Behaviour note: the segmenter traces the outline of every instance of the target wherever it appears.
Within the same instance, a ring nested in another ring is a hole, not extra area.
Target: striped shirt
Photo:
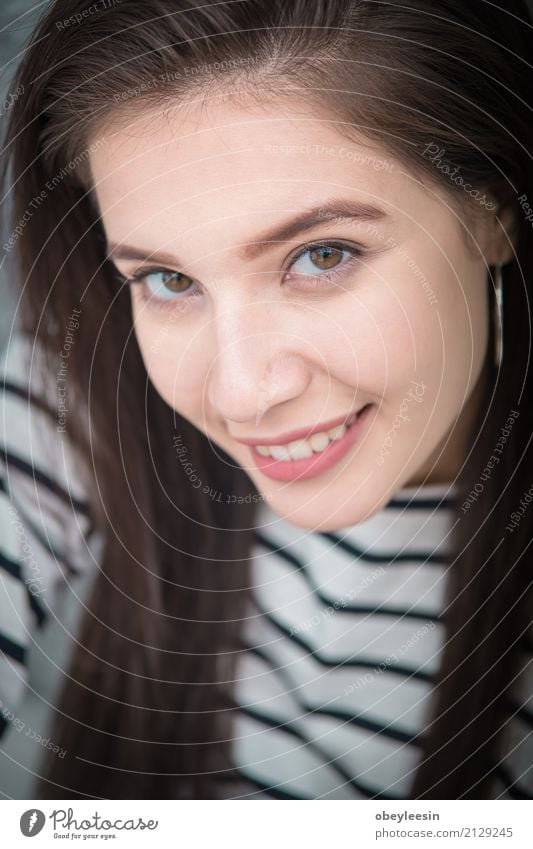
[[[265,503],[259,510],[253,572],[254,595],[245,628],[247,647],[236,688],[240,711],[236,725],[235,748],[238,770],[250,785],[248,798],[345,799],[407,799],[422,752],[420,737],[429,720],[430,698],[445,639],[442,618],[455,485],[440,484],[422,487],[402,487],[379,512],[358,525],[327,533],[300,530],[276,515]],[[533,798],[533,653],[531,643],[522,652],[523,674],[515,681],[508,722],[502,732],[505,754],[493,783],[492,798]]]
[[[420,736],[428,722],[432,683],[438,670],[445,635],[441,619],[447,575],[446,557],[453,520],[454,485],[402,487],[388,503],[365,522],[333,532],[306,531],[277,516],[264,501],[259,503],[252,557],[252,592],[243,629],[246,648],[239,658],[234,691],[237,704],[232,745],[237,782],[227,782],[226,798],[259,799],[407,799],[421,755]],[[2,409],[2,473],[0,480],[0,791],[12,798],[29,798],[43,748],[56,745],[43,733],[50,721],[61,669],[67,667],[67,647],[82,617],[84,593],[96,571],[102,540],[90,523],[87,503],[76,474],[76,458],[51,421],[32,406],[28,415],[28,380],[31,345],[20,335],[11,341],[3,364],[6,380]],[[492,784],[491,799],[533,798],[533,632],[528,633],[521,648],[521,674],[513,681],[507,722],[501,731],[501,758]]]

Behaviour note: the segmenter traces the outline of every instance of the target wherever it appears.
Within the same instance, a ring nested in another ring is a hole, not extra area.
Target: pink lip
[[[251,451],[253,461],[259,470],[272,479],[282,481],[304,480],[319,474],[335,465],[349,450],[359,438],[364,428],[365,424],[369,419],[373,404],[369,404],[364,407],[358,415],[355,421],[347,430],[342,439],[333,441],[329,445],[324,451],[315,453],[311,457],[294,460],[282,461],[261,455],[252,444]],[[337,423],[347,420],[345,416],[341,421]]]
[[[321,423],[310,428],[303,428],[289,432],[276,437],[246,438],[236,439],[236,441],[250,446],[261,445],[276,445],[287,444],[298,439],[303,439],[308,438],[314,433],[328,430],[347,421],[355,411],[344,415],[344,416]]]

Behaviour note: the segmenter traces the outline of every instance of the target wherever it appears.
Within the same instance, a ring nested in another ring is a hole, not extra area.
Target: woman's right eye
[[[149,269],[144,268],[138,271],[129,277],[122,277],[124,284],[130,284],[141,283],[143,287],[142,299],[149,301],[161,303],[163,301],[169,302],[179,300],[188,293],[191,287],[195,282],[192,278],[180,272],[157,268]]]

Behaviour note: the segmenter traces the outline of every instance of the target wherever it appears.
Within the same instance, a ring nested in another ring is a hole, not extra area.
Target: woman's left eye
[[[287,276],[305,284],[305,279],[312,278],[312,285],[315,289],[323,279],[328,281],[342,276],[353,268],[364,251],[361,246],[327,242],[329,243],[316,243],[304,246],[290,264]]]

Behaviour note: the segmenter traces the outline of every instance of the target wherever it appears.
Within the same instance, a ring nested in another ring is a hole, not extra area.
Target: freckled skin
[[[242,466],[274,511],[299,527],[332,530],[363,521],[381,507],[400,486],[453,480],[466,454],[468,428],[481,397],[489,329],[487,265],[510,260],[508,243],[488,211],[467,222],[474,245],[468,243],[455,206],[441,185],[425,183],[386,151],[360,136],[355,142],[340,134],[332,119],[308,112],[301,103],[244,107],[218,100],[207,108],[178,107],[162,116],[141,110],[134,121],[108,124],[91,156],[91,166],[108,241],[146,248],[147,262],[153,252],[171,253],[179,260],[167,269],[198,281],[194,298],[181,295],[157,308],[142,298],[142,284],[131,285],[135,329],[149,376],[162,397]],[[240,437],[263,439],[356,411],[367,403],[375,404],[373,420],[359,443],[335,466],[313,478],[291,483],[274,482],[253,466],[249,447],[235,441]],[[238,253],[242,247],[258,241],[259,235],[310,207],[336,197],[380,206],[386,219],[359,223],[326,218],[306,234],[271,244],[269,251],[245,261]],[[286,280],[288,258],[307,242],[329,240],[365,247],[366,253],[345,273],[312,289],[300,286],[301,274]],[[129,277],[143,262],[116,259],[120,272]]]

